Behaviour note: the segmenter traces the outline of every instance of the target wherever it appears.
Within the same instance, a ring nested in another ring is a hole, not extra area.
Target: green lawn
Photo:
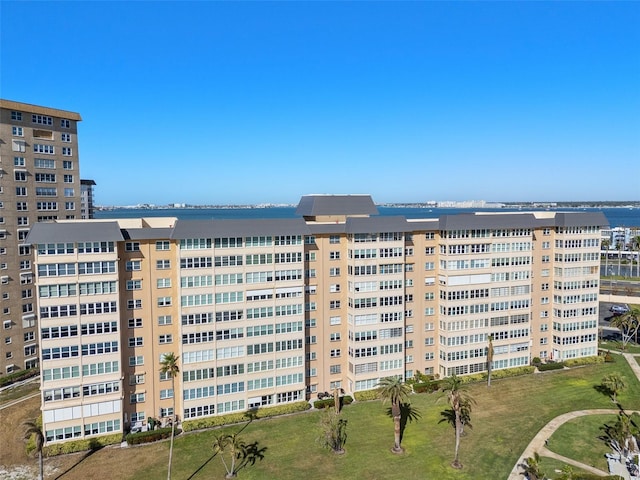
[[[640,386],[626,362],[619,357],[617,363],[589,366],[493,381],[490,390],[483,384],[471,385],[470,391],[477,401],[472,417],[473,428],[462,439],[460,455],[464,468],[458,472],[449,466],[453,456],[454,436],[451,426],[438,423],[440,413],[446,406],[446,401],[437,394],[411,395],[411,401],[422,413],[421,421],[408,425],[403,441],[406,453],[400,457],[389,452],[393,442],[393,423],[385,414],[385,408],[379,401],[355,403],[345,408],[343,414],[348,421],[346,455],[337,456],[320,448],[315,439],[318,434],[318,411],[253,422],[241,433],[246,442],[257,442],[258,448],[265,448],[264,459],[240,471],[239,479],[299,479],[303,475],[310,478],[423,479],[503,479],[507,477],[518,457],[539,429],[557,415],[570,411],[591,408],[612,408],[611,400],[594,389],[605,375],[617,370],[628,379],[629,387],[618,399],[626,409],[640,409]],[[113,478],[154,479],[165,477],[169,443],[162,443],[125,449],[113,448],[104,449],[86,458],[60,479],[83,478],[102,478],[100,474],[108,471]],[[173,479],[212,479],[225,477],[219,458],[211,458],[212,430],[179,436],[175,441]]]
[[[552,436],[549,441],[548,448],[554,452],[569,458],[571,458],[604,471],[607,471],[607,464],[604,454],[611,453],[611,449],[602,441],[597,438],[602,435],[601,427],[606,423],[610,424],[615,423],[616,415],[594,415],[577,418],[570,421],[561,426]]]
[[[554,479],[559,479],[562,475],[561,470],[566,464],[561,461],[548,457],[541,457],[540,465],[541,467],[541,471],[545,473],[547,478]],[[574,473],[578,475],[587,473],[586,471],[581,469],[577,467],[572,467]],[[610,477],[597,477],[601,480],[620,480],[620,477],[616,476],[614,477],[608,476]],[[604,471],[607,472],[606,468]]]

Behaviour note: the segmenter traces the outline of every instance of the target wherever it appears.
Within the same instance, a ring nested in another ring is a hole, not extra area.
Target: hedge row
[[[294,413],[310,409],[311,405],[306,401],[301,401],[293,403],[280,405],[272,407],[263,407],[252,411],[236,413],[193,420],[187,420],[182,423],[183,431],[190,431],[237,423],[245,422],[250,418],[258,419]]]
[[[562,369],[566,366],[563,362],[558,362],[556,363],[550,363],[542,364],[537,367],[539,371],[546,371]]]
[[[33,377],[39,374],[39,368],[31,368],[33,369],[22,370],[7,375],[0,378],[0,387],[4,387]]]
[[[54,456],[58,455],[91,450],[96,450],[104,446],[119,443],[122,441],[122,433],[114,433],[114,434],[86,439],[78,440],[57,444],[56,443],[45,446],[43,450],[46,456]]]
[[[335,403],[333,398],[328,398],[330,399],[317,400],[313,402],[314,408],[319,409],[323,409],[331,407],[334,407]],[[342,405],[348,405],[353,402],[353,398],[347,395],[341,398]]]
[[[442,381],[438,380],[439,381],[434,381],[422,383],[417,383],[413,384],[413,391],[416,393],[432,393],[440,389]]]
[[[170,437],[172,429],[171,427],[166,427],[158,429],[144,432],[131,433],[126,435],[125,439],[129,445],[133,445],[145,443],[149,443],[153,442]],[[182,431],[178,428],[176,428],[175,433],[177,436]]]
[[[356,401],[365,401],[374,400],[379,398],[379,393],[377,389],[372,389],[374,390],[369,390],[359,391],[355,392],[354,395]]]
[[[599,356],[595,356],[580,358],[570,359],[565,361],[564,364],[569,367],[584,365],[597,364],[605,362],[605,356]]]

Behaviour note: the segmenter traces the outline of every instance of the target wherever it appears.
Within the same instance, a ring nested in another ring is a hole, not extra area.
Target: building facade
[[[80,188],[77,125],[81,118],[77,113],[5,100],[0,100],[0,309],[0,321],[2,325],[2,339],[0,343],[0,375],[38,366],[38,348],[37,313],[32,251],[26,239],[31,227],[38,222],[80,218]]]
[[[183,221],[171,217],[99,221],[62,221],[34,225],[29,237],[36,255],[41,351],[43,420],[48,443],[142,427],[150,416],[165,422],[171,415],[174,398],[178,419],[185,420],[313,398],[316,393],[341,388],[349,393],[375,388],[380,378],[388,376],[412,377],[417,372],[445,377],[486,371],[489,335],[493,338],[495,370],[530,364],[532,357],[557,360],[597,355],[600,228],[607,224],[604,214],[539,212],[502,214],[467,214],[420,220],[379,215],[369,195],[333,196],[312,195],[301,198],[296,219]],[[160,362],[166,353],[179,355],[181,372],[174,385],[160,373]]]
[[[93,188],[96,184],[94,180],[85,179],[81,179],[81,190],[80,213],[80,219],[90,219],[94,218],[94,188]]]

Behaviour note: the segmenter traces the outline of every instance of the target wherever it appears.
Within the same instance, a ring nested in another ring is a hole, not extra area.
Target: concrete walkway
[[[572,419],[587,415],[608,414],[618,414],[620,409],[595,409],[591,410],[586,410],[570,412],[559,416],[553,419],[539,431],[526,448],[514,466],[507,480],[523,480],[522,466],[527,458],[532,457],[536,451],[541,456],[554,458],[600,476],[606,476],[610,473],[595,468],[589,465],[567,458],[550,451],[546,447],[546,442],[559,427],[566,422]],[[631,368],[640,382],[640,366],[636,361],[634,357],[640,355],[626,354],[622,354],[628,362]],[[640,413],[640,411],[631,411],[627,413]]]

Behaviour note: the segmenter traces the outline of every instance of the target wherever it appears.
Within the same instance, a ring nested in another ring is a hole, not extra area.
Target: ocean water
[[[95,211],[95,218],[101,219],[116,218],[161,217],[176,217],[180,219],[235,219],[268,218],[296,218],[295,207],[268,207],[266,208],[177,208],[155,209],[133,208],[118,208],[107,210]],[[516,209],[479,209],[445,208],[393,207],[378,207],[380,215],[395,216],[403,216],[414,219],[419,218],[436,218],[442,215],[449,215],[463,213],[470,213],[478,211],[497,212],[521,211]],[[578,208],[574,209],[560,208],[551,210],[564,211],[602,211],[612,227],[619,226],[631,227],[636,226],[640,227],[640,208]],[[530,211],[534,209],[526,209]]]

